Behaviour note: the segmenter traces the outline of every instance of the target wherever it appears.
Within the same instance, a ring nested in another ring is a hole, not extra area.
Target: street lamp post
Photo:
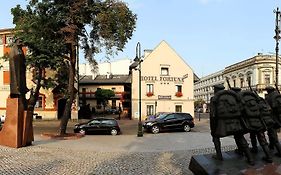
[[[141,47],[140,42],[138,42],[136,48],[136,58],[133,60],[136,62],[138,62],[139,79],[139,116],[138,127],[138,131],[137,135],[138,137],[142,137],[143,135],[143,131],[141,119],[141,61],[142,63],[141,54]]]
[[[275,9],[274,12],[275,13],[276,13],[275,31],[275,35],[274,38],[276,42],[276,48],[275,46],[276,56],[276,76],[275,85],[278,91],[279,87],[278,82],[278,73],[279,69],[278,71],[279,67],[278,69],[279,62],[278,64],[279,58],[279,53],[278,55],[279,49],[279,45],[280,35],[279,37],[280,31],[280,12],[278,6],[276,11]]]

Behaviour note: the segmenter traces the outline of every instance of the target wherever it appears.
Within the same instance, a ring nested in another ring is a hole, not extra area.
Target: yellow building
[[[158,112],[187,112],[194,116],[193,84],[194,80],[194,75],[193,71],[189,65],[169,46],[167,42],[163,41],[153,50],[145,50],[144,53],[143,62],[141,62],[141,109],[141,116],[142,120],[146,118],[146,116],[154,114]],[[139,118],[139,71],[132,68],[132,118],[136,119]]]
[[[65,102],[62,95],[57,93],[57,88],[53,89],[45,89],[41,88],[39,98],[36,105],[35,112],[43,119],[56,119],[60,118],[63,108],[60,106],[63,106]],[[0,115],[6,115],[6,100],[10,93],[10,88],[9,69],[9,65],[8,61],[1,61],[2,68],[0,70],[0,98],[1,96],[0,105]],[[8,54],[10,50],[10,46],[13,41],[13,29],[0,29],[0,57],[2,57],[6,54]],[[27,85],[30,90],[34,85],[32,78],[32,72],[27,70],[26,74],[27,80]],[[71,119],[78,119],[77,111],[75,103],[73,106]],[[52,72],[47,71],[45,74],[46,77],[54,76]],[[24,53],[26,54],[27,50],[26,48],[23,48]],[[29,92],[25,95],[29,98]]]

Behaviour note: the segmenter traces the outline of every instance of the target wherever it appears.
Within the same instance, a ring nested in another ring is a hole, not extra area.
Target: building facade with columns
[[[214,92],[212,87],[217,84],[223,84],[227,90],[229,87],[227,82],[227,78],[231,87],[238,87],[243,90],[250,89],[250,87],[257,92],[259,96],[264,97],[266,93],[265,87],[270,86],[275,86],[276,78],[276,55],[266,55],[259,53],[252,57],[237,63],[230,65],[226,67],[222,70],[210,75],[203,77],[197,82],[195,83],[194,88],[195,100],[203,99],[207,103],[207,96],[209,100],[213,96]],[[278,82],[280,82],[280,76],[278,76]],[[280,58],[278,64],[280,68]],[[280,84],[279,86],[278,86],[280,91]],[[278,72],[280,72],[279,68]]]
[[[264,55],[261,53],[259,53],[255,56],[250,58],[232,65],[225,67],[223,74],[225,81],[224,85],[228,88],[228,85],[226,81],[228,79],[231,87],[239,87],[243,90],[248,89],[250,89],[249,85],[254,90],[262,97],[264,97],[266,93],[265,88],[268,86],[274,86],[275,88],[276,76],[276,59],[275,55]],[[278,82],[280,82],[280,76],[278,76]],[[278,67],[280,68],[280,62],[279,60],[279,65]],[[278,88],[280,89],[280,84]]]
[[[158,112],[187,112],[194,116],[193,86],[194,76],[193,71],[189,65],[172,49],[166,41],[162,41],[161,43],[152,50],[145,50],[142,58],[141,67],[141,79],[139,79],[139,70],[133,68],[131,72],[132,78],[132,118],[138,119],[140,114],[142,120],[146,118],[146,116],[152,115]],[[141,92],[141,113],[139,113],[139,92]]]

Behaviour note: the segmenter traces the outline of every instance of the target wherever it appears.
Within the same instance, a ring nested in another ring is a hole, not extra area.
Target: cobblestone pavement
[[[178,132],[154,134],[146,134],[142,137],[136,137],[137,130],[134,121],[121,121],[122,128],[126,128],[125,134],[116,136],[104,135],[97,135],[87,136],[74,140],[58,140],[46,138],[40,135],[41,132],[49,132],[54,131],[48,128],[52,126],[58,127],[58,122],[41,122],[34,122],[35,140],[32,146],[17,149],[0,146],[0,175],[84,175],[172,175],[191,175],[192,173],[188,167],[192,155],[214,153],[213,144],[212,144],[208,126],[208,119],[203,119],[196,122],[196,126],[190,133]],[[235,149],[233,138],[222,138],[223,151]],[[70,127],[69,131],[71,131],[74,122],[70,122]]]
[[[57,147],[50,147],[40,143],[37,145],[16,149],[4,147],[0,146],[0,174],[3,175],[60,175],[95,175],[93,174],[102,175],[124,175],[122,174],[135,175],[139,174],[148,175],[180,175],[184,174],[188,175],[193,173],[188,168],[189,162],[192,155],[214,152],[211,148],[187,150],[180,150],[160,152],[127,152],[123,151],[109,152],[102,152],[90,150],[90,151],[83,149],[71,149],[71,143],[73,140],[69,142],[69,146],[65,148]],[[230,145],[224,149],[233,149]]]

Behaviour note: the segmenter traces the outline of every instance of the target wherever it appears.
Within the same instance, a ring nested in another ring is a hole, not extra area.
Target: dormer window
[[[167,75],[165,76],[169,75],[169,68],[167,67],[161,67],[161,75]]]

